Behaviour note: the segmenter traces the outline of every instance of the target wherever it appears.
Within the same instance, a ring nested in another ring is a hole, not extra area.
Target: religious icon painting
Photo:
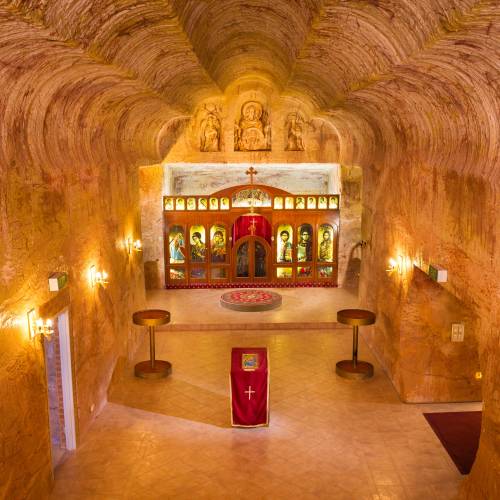
[[[194,279],[204,279],[206,276],[206,272],[205,268],[192,268],[190,273],[190,277]]]
[[[298,227],[297,259],[298,262],[311,262],[313,259],[313,228],[311,224],[305,223]]]
[[[285,197],[285,209],[293,209],[294,207],[294,198],[292,197]]]
[[[330,196],[329,199],[329,208],[332,209],[338,209],[339,205],[338,198],[338,196]]]
[[[229,210],[230,206],[229,205],[229,198],[227,197],[222,197],[220,201],[220,206],[221,210]]]
[[[297,277],[300,278],[308,278],[312,276],[312,267],[308,266],[301,266],[297,268]]]
[[[174,199],[171,197],[166,197],[164,200],[164,208],[166,211],[170,211],[174,210]]]
[[[223,267],[212,267],[211,270],[211,279],[223,279],[227,278],[227,268]]]
[[[331,266],[322,266],[318,267],[318,276],[321,278],[331,278],[333,275],[333,267]]]
[[[311,196],[310,195],[307,199],[307,208],[310,209],[316,209],[316,198]]]
[[[274,209],[278,210],[283,209],[283,197],[280,196],[276,196],[274,199]]]
[[[206,198],[199,198],[198,201],[198,210],[207,210],[208,205],[207,200]]]
[[[326,209],[328,208],[327,197],[325,196],[320,196],[318,200],[318,208],[321,209]]]
[[[249,246],[248,241],[241,244],[238,248],[236,254],[236,271],[237,277],[249,277]]]
[[[256,353],[242,353],[242,369],[245,371],[255,371],[258,367],[258,354]]]
[[[185,273],[185,269],[183,268],[170,268],[169,274],[170,278],[170,280],[184,280],[186,276]]]
[[[233,208],[236,207],[272,207],[272,199],[268,192],[260,189],[254,188],[247,188],[239,191],[233,194],[232,199],[232,204]]]
[[[181,263],[185,263],[185,244],[184,227],[179,225],[174,225],[170,227],[169,236],[169,260],[170,264]]]
[[[226,256],[227,252],[226,247],[226,229],[224,225],[216,224],[211,226],[210,231],[210,239],[211,261],[213,263],[226,263]]]
[[[254,255],[254,269],[256,278],[261,277],[266,277],[267,273],[266,266],[266,260],[267,252],[264,246],[260,242],[255,242]]]
[[[318,235],[318,262],[333,262],[333,244],[334,228],[329,224],[323,224],[319,226]]]
[[[191,262],[205,262],[206,248],[205,244],[206,240],[205,228],[201,225],[194,225],[190,227],[190,258]]]
[[[277,243],[277,262],[292,262],[292,254],[293,234],[293,230],[291,224],[282,224],[278,226],[277,231],[276,239]]]
[[[298,209],[305,209],[305,201],[304,197],[300,196],[298,197],[296,197],[295,204],[295,208]]]
[[[209,200],[209,204],[210,210],[218,210],[219,204],[219,200],[216,198],[210,198]]]
[[[176,198],[176,210],[181,211],[185,210],[185,202],[184,198]]]
[[[187,197],[187,201],[186,206],[187,204],[187,210],[196,210],[196,199],[193,197],[189,197],[188,199]]]
[[[291,279],[293,275],[293,272],[292,267],[278,267],[277,266],[276,271],[277,278],[282,279]]]

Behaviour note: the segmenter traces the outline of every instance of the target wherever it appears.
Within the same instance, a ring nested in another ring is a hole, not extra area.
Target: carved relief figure
[[[287,134],[286,141],[286,151],[304,151],[305,148],[303,138],[304,118],[298,113],[295,112],[288,115],[285,129]]]
[[[200,150],[202,152],[220,152],[220,140],[221,128],[220,121],[215,112],[209,112],[206,117],[201,123]]]
[[[262,104],[256,101],[246,101],[241,108],[241,116],[239,122],[235,123],[234,151],[267,151],[271,150],[271,128],[269,123],[267,114],[263,109]]]

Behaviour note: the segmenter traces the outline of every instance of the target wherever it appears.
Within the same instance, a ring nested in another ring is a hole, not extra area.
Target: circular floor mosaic
[[[256,311],[263,311],[273,309],[279,307],[282,302],[282,296],[279,294],[268,290],[252,289],[245,289],[241,290],[234,290],[224,293],[221,297],[220,302],[223,307],[234,310],[239,311],[251,312]]]

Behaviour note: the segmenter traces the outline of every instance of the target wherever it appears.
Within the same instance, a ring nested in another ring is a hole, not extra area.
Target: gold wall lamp
[[[105,271],[96,271],[96,269],[95,265],[92,265],[89,270],[89,278],[91,286],[94,287],[98,285],[104,286],[109,283],[108,278],[108,273]]]
[[[397,259],[391,258],[389,260],[389,266],[386,270],[387,273],[391,274],[397,271],[398,275],[402,275],[407,273],[409,266],[408,262],[410,258],[406,257],[406,258],[401,255],[397,255]]]
[[[135,242],[132,238],[128,238],[126,242],[126,245],[129,256],[132,252],[133,249],[137,252],[141,252],[142,250],[142,243],[140,239],[135,240]]]
[[[54,332],[53,323],[51,319],[45,320],[36,316],[35,309],[31,309],[27,314],[28,320],[28,327],[30,339],[34,339],[38,335],[42,335],[47,337],[51,336]]]

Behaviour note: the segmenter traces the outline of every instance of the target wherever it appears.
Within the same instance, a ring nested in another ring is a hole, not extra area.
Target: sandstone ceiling
[[[294,96],[314,105],[318,113],[328,117],[340,133],[343,162],[369,164],[382,157],[398,158],[414,151],[426,151],[422,161],[437,159],[446,164],[461,153],[463,170],[480,167],[486,176],[498,159],[498,124],[500,9],[499,0],[169,0],[0,0],[0,83],[10,91],[1,99],[7,130],[18,132],[3,147],[27,149],[27,159],[43,161],[69,155],[74,161],[102,159],[121,155],[135,162],[157,160],[159,135],[175,132],[175,124],[189,116],[199,101],[225,93],[230,86],[242,80],[263,80],[283,94]],[[60,125],[63,121],[71,134],[61,134]]]

